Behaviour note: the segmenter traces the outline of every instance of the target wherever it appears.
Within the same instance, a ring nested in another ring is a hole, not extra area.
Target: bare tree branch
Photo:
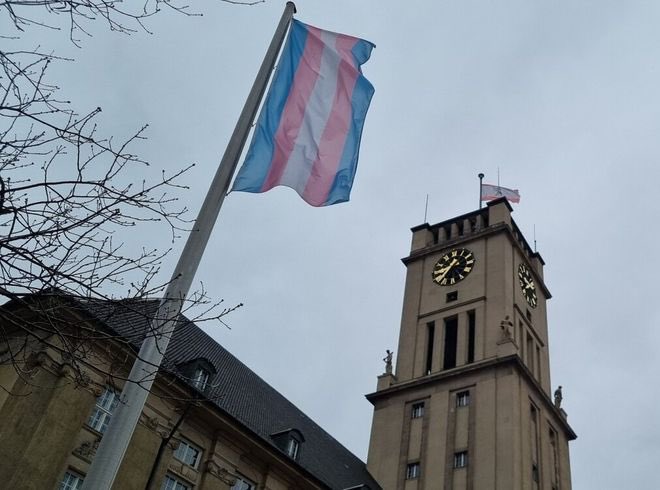
[[[188,5],[182,4],[175,0],[145,0],[144,3],[126,4],[121,0],[110,1],[106,0],[0,0],[0,9],[4,9],[16,29],[21,32],[30,27],[37,27],[62,30],[56,23],[61,15],[66,21],[70,40],[79,47],[81,42],[80,35],[90,36],[87,25],[96,21],[103,21],[110,30],[125,34],[131,34],[140,30],[148,33],[152,32],[146,27],[145,21],[165,8],[187,16],[196,16],[202,14],[190,13]],[[266,0],[218,0],[225,3],[248,6],[264,3]],[[43,16],[50,20],[42,20]]]
[[[0,307],[0,364],[10,364],[27,384],[35,364],[34,352],[43,349],[57,353],[63,361],[71,364],[78,380],[84,384],[87,369],[105,369],[104,376],[124,381],[126,360],[137,352],[135,345],[145,335],[155,335],[150,326],[156,311],[145,309],[140,301],[160,295],[167,284],[155,283],[164,257],[169,251],[169,244],[191,225],[185,217],[186,208],[178,202],[176,193],[185,188],[178,181],[194,165],[188,165],[172,173],[152,177],[148,163],[139,157],[133,148],[145,139],[146,124],[124,140],[102,134],[100,122],[101,107],[78,113],[68,101],[60,99],[58,86],[49,76],[52,63],[74,62],[39,46],[27,50],[24,46],[11,50],[0,48],[0,297],[19,309]],[[67,31],[70,42],[81,48],[81,38],[90,35],[92,24],[100,22],[115,33],[130,34],[140,31],[151,33],[145,23],[165,7],[185,16],[197,15],[176,0],[149,0],[136,4],[104,0],[0,0],[0,16],[3,12],[17,32],[0,36],[11,45],[23,44],[22,36],[29,28]],[[130,332],[106,332],[86,313],[77,316],[52,298],[74,297],[78,305],[98,301],[141,316],[143,328]],[[162,224],[166,248],[149,247],[136,250],[121,240],[127,229]],[[221,301],[210,301],[202,287],[185,305],[202,312],[195,320],[218,320],[227,327],[222,318],[241,305],[224,308]],[[219,0],[230,4],[253,5],[264,1]],[[119,291],[130,301],[118,302],[111,297]],[[136,173],[142,172],[148,177],[136,182]]]

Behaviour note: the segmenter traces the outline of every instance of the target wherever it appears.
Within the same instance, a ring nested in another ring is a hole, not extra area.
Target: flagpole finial
[[[286,5],[287,7],[289,6],[293,7],[293,13],[297,13],[297,9],[294,2],[290,1],[288,1]]]

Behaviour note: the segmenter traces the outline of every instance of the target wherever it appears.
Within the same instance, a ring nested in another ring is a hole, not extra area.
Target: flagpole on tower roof
[[[482,193],[483,187],[482,183],[483,183],[484,174],[483,173],[479,173],[478,175],[479,181],[479,209],[483,208],[482,207],[482,199],[483,195]]]
[[[256,114],[266,89],[279,52],[296,9],[294,3],[288,1],[250,92],[198,215],[194,226],[190,233],[168,286],[122,391],[120,401],[102,438],[98,449],[83,483],[83,490],[110,490],[112,486],[154,381],[178,318],[227,192]]]

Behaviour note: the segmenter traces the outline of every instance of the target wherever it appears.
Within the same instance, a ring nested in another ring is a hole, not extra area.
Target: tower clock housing
[[[424,224],[413,228],[411,252],[403,261],[407,268],[401,325],[395,371],[379,375],[377,391],[366,396],[375,405],[367,467],[385,490],[571,490],[568,442],[576,437],[559,402],[551,398],[546,302],[551,296],[543,280],[543,258],[529,246],[511,216],[512,209],[505,198],[488,203],[486,208],[433,225]]]

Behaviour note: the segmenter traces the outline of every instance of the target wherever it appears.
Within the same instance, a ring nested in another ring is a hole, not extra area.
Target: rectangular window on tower
[[[538,490],[539,486],[539,445],[538,422],[538,409],[532,404],[530,407],[530,429],[532,460],[531,465],[533,488]]]
[[[443,369],[450,369],[456,367],[457,339],[458,320],[457,317],[452,317],[444,320],[445,329],[444,348],[444,352]]]
[[[558,490],[559,472],[558,452],[557,443],[557,433],[551,426],[549,429],[550,455],[551,457],[551,466],[550,468],[551,474],[552,490]]]
[[[473,363],[475,355],[475,339],[476,319],[474,310],[467,311],[468,319],[468,335],[467,358],[467,363]]]
[[[409,479],[414,479],[419,478],[420,474],[421,474],[420,463],[418,462],[413,462],[415,463],[410,463],[407,465],[406,472],[406,479],[411,480]]]
[[[412,405],[411,414],[411,418],[414,419],[418,418],[422,418],[424,414],[424,402],[417,402],[419,403],[415,403]]]
[[[454,469],[458,469],[467,467],[468,461],[468,455],[467,451],[462,451],[454,453],[454,461],[453,465]]]
[[[534,368],[533,359],[534,351],[533,353],[534,346],[534,342],[531,334],[527,331],[526,337],[525,361],[531,372]]]
[[[468,391],[464,391],[456,394],[456,406],[459,407],[465,407],[469,405],[470,401],[470,392]]]
[[[432,321],[427,323],[427,348],[426,357],[425,374],[430,374],[432,370],[433,352],[434,348],[435,326],[435,322]]]

